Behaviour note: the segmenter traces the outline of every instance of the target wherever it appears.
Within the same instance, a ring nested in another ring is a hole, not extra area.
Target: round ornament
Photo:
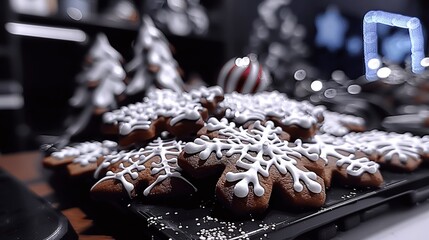
[[[218,77],[217,82],[219,86],[223,88],[225,93],[230,93],[235,91],[244,94],[249,93],[253,93],[263,91],[267,89],[271,82],[271,78],[268,72],[265,71],[263,67],[258,61],[256,55],[252,54],[248,54],[250,55],[240,58],[234,58],[228,61],[222,68]]]

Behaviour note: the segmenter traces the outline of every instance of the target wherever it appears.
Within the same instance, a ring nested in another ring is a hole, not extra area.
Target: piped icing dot
[[[303,185],[302,184],[298,182],[294,182],[294,185],[293,185],[296,192],[301,192],[303,189]]]
[[[171,119],[170,124],[172,126],[176,125],[179,122],[185,120],[197,120],[201,117],[198,111],[199,110],[191,109],[185,109],[184,112],[183,112],[176,116]]]
[[[125,123],[121,124],[119,132],[122,135],[126,135],[130,133],[131,133],[132,129],[132,127],[130,123]]]

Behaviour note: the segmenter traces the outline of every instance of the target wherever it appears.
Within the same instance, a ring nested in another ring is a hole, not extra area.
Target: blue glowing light
[[[390,36],[386,37],[385,38],[382,42],[382,46],[381,53],[382,51],[384,57],[389,61],[393,63],[398,63],[396,64],[403,62],[405,58],[410,51],[411,47],[411,42],[408,33],[403,31],[399,31]]]
[[[382,11],[370,11],[364,16],[363,27],[363,32],[366,78],[371,81],[377,79],[377,69],[374,69],[367,65],[371,59],[379,59],[378,53],[377,40],[377,23],[401,28],[405,28],[409,30],[411,45],[411,65],[413,73],[420,73],[425,69],[420,63],[424,56],[424,42],[421,24],[419,18],[404,16],[399,14],[395,14]]]
[[[350,56],[356,56],[362,52],[363,43],[361,38],[357,36],[353,36],[348,39],[347,38],[346,45],[346,49]]]
[[[317,32],[315,42],[317,46],[321,47],[325,47],[332,52],[336,51],[342,47],[344,43],[345,34],[348,28],[348,23],[346,19],[342,17],[337,7],[329,7],[326,12],[322,14],[317,16],[315,24],[316,24]]]

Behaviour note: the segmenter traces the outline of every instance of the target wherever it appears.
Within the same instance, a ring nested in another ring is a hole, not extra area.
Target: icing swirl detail
[[[326,110],[323,114],[324,118],[324,121],[319,130],[323,133],[328,133],[335,136],[343,136],[351,131],[346,127],[349,126],[353,126],[351,125],[359,126],[363,126],[365,125],[365,121],[363,118],[351,115],[343,114],[335,112],[327,111]]]
[[[364,173],[366,172],[371,174],[375,174],[378,171],[379,165],[365,157],[360,158],[356,159],[354,154],[350,154],[349,156],[344,156],[339,160],[336,163],[337,166],[340,167],[344,165],[348,165],[346,168],[348,174],[352,176],[360,176]]]

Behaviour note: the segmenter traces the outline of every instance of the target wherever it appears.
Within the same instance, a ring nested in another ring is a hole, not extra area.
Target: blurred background
[[[85,56],[99,33],[104,33],[112,46],[123,56],[125,63],[133,58],[133,47],[141,25],[142,15],[148,15],[165,35],[173,49],[173,54],[183,72],[183,80],[187,82],[197,78],[209,85],[214,85],[222,67],[229,59],[255,53],[273,79],[272,88],[286,93],[292,97],[303,99],[314,97],[319,90],[305,88],[316,80],[333,87],[323,90],[323,97],[311,98],[314,103],[339,96],[340,89],[346,87],[349,95],[365,87],[359,80],[364,73],[362,34],[362,18],[370,10],[382,10],[420,18],[425,36],[429,18],[425,12],[429,6],[429,2],[422,0],[363,0],[359,1],[345,0],[224,0],[148,0],[144,1],[120,0],[12,0],[0,2],[0,153],[6,153],[38,149],[41,143],[51,136],[59,136],[64,130],[64,121],[69,113],[69,101],[77,87],[76,77],[82,69]],[[407,30],[387,27],[379,27],[379,51],[387,63],[405,68],[410,52],[410,43]],[[384,105],[377,94],[359,98]],[[383,112],[383,116],[398,113],[383,106],[373,111]],[[357,106],[355,97],[352,101],[355,108],[366,108]],[[361,115],[368,115],[363,109]],[[408,98],[403,94],[398,98]],[[303,80],[308,78],[308,84]]]

